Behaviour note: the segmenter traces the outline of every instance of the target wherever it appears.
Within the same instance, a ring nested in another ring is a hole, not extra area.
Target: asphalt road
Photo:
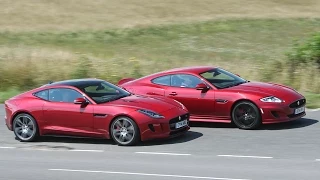
[[[239,130],[231,125],[211,123],[193,123],[190,132],[180,137],[172,139],[145,142],[133,147],[119,147],[109,140],[56,137],[41,137],[38,142],[28,143],[22,143],[16,140],[13,133],[6,128],[3,120],[0,124],[0,180],[33,180],[80,179],[103,180],[108,179],[159,180],[174,179],[178,180],[189,179],[206,179],[229,180],[243,179],[248,180],[299,180],[303,179],[314,180],[320,180],[320,111],[308,112],[305,118],[293,122],[264,126],[258,130]],[[3,105],[0,105],[0,117],[4,116]]]

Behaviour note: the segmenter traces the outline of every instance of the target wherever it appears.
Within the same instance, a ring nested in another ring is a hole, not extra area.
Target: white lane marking
[[[171,153],[157,152],[136,152],[134,153],[140,154],[144,154],[159,155],[165,155],[180,156],[189,156],[192,154],[187,154],[175,153]]]
[[[102,150],[85,150],[77,149],[73,149],[68,151],[79,152],[105,152]]]
[[[17,147],[0,147],[0,149],[15,149]]]
[[[218,155],[216,156],[223,157],[230,157],[245,158],[250,158],[265,159],[272,159],[273,157],[259,156],[250,156],[236,155]]]
[[[316,161],[320,161],[320,159],[316,159]]]
[[[56,171],[73,172],[77,172],[92,173],[96,173],[113,174],[131,175],[146,176],[164,177],[182,178],[197,179],[203,179],[220,180],[250,180],[248,179],[241,179],[227,178],[209,177],[193,176],[179,175],[161,174],[154,174],[142,173],[124,172],[106,171],[100,171],[86,170],[82,170],[64,169],[47,169],[50,171]]]

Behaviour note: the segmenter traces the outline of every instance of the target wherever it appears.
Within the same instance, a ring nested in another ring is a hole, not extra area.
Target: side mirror
[[[74,100],[74,104],[81,104],[82,105],[87,104],[87,100],[84,98],[78,98]]]
[[[196,87],[196,89],[199,90],[205,91],[209,89],[209,88],[206,84],[202,83],[198,84]]]

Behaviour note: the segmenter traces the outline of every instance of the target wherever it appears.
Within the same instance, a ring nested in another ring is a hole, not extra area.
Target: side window
[[[50,89],[49,92],[49,101],[56,102],[60,102],[73,103],[75,99],[82,97],[84,97],[80,93],[72,89],[64,88],[58,88],[56,89]]]
[[[155,84],[163,85],[170,86],[170,79],[171,75],[166,75],[168,76],[164,76],[153,79],[151,82]]]
[[[49,98],[49,93],[48,92],[50,91],[46,90],[42,90],[44,91],[41,91],[34,93],[34,97],[35,96],[39,98],[44,100],[48,100]]]
[[[178,87],[191,88],[195,88],[198,84],[202,82],[201,79],[195,76],[186,74],[175,74],[177,75],[172,75],[171,82],[171,86]]]

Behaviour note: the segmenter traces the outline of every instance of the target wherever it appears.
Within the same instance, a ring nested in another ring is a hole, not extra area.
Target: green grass
[[[21,93],[23,91],[21,91],[16,88],[11,88],[5,91],[0,91],[0,103],[2,103],[6,100],[12,97]]]
[[[317,94],[308,92],[303,94],[305,95],[305,96],[307,100],[307,107],[311,109],[318,108],[320,108],[320,94]]]
[[[320,30],[320,19],[244,19],[240,20],[230,20],[189,23],[161,26],[154,26],[146,28],[124,29],[111,29],[103,31],[78,31],[58,33],[48,32],[0,32],[0,90],[4,91],[11,87],[17,87],[22,90],[26,90],[38,86],[51,80],[55,81],[64,79],[88,77],[97,77],[116,83],[121,77],[137,77],[176,67],[196,65],[208,65],[219,66],[238,74],[249,80],[282,83],[293,87],[302,92],[319,93],[320,81],[320,72],[314,65],[304,66],[298,69],[299,76],[294,79],[294,83],[289,83],[289,66],[287,66],[285,53],[289,51],[295,42],[303,42],[311,35]],[[319,106],[318,99],[314,99],[311,106]]]

